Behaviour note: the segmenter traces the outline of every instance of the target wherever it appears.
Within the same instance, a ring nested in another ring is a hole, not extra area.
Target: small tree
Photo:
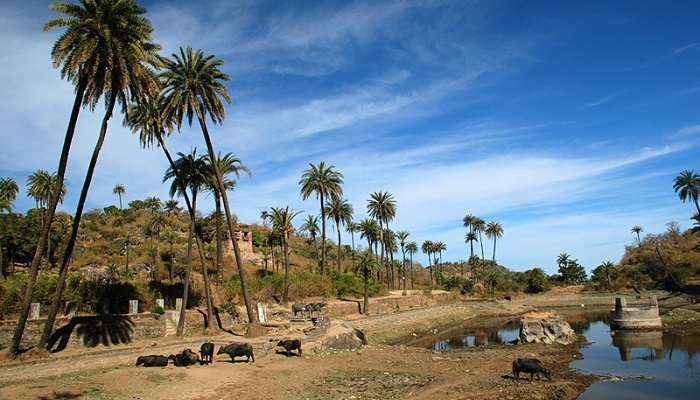
[[[612,288],[612,282],[616,279],[617,272],[615,264],[609,261],[606,261],[594,269],[592,271],[591,279],[599,288],[610,289]]]
[[[584,283],[587,279],[587,275],[584,267],[579,264],[577,259],[571,259],[568,257],[564,257],[560,256],[557,261],[558,261],[558,271],[561,276],[563,282],[567,284],[571,284],[575,285]]]
[[[369,250],[368,251],[362,252],[359,256],[356,263],[356,270],[363,275],[364,289],[364,303],[362,313],[366,315],[368,310],[368,290],[369,278],[373,271],[377,269],[379,266],[376,260]]]
[[[548,279],[546,273],[540,268],[535,268],[525,272],[526,278],[526,291],[530,293],[539,293],[545,291],[547,287],[547,283]]]

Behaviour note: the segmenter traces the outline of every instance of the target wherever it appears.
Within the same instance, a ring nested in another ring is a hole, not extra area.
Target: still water
[[[587,313],[561,313],[577,334],[584,335],[591,344],[581,349],[583,359],[572,362],[571,367],[592,374],[614,377],[614,381],[604,380],[595,383],[579,398],[585,400],[595,400],[694,399],[700,398],[700,335],[679,336],[659,331],[629,332],[631,331],[611,333],[608,321],[608,311]],[[519,323],[512,322],[498,328],[453,330],[431,342],[430,347],[436,350],[442,350],[489,345],[507,344],[517,338],[519,330]]]

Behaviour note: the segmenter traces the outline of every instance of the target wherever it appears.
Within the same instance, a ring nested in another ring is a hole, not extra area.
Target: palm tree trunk
[[[129,272],[129,257],[130,241],[130,237],[127,233],[126,241],[127,239],[125,253],[126,251],[125,258],[125,275],[128,276]]]
[[[320,203],[322,222],[322,236],[321,251],[320,270],[320,274],[323,275],[324,273],[324,269],[326,254],[326,248],[325,244],[326,238],[326,218],[324,208],[324,194],[322,190],[320,193]]]
[[[241,288],[248,318],[251,325],[258,325],[259,321],[256,313],[254,313],[248,292],[243,265],[238,244],[235,238],[235,233],[234,222],[231,216],[227,194],[224,188],[223,180],[216,162],[212,164],[217,179],[217,183],[223,202],[231,242],[232,242],[239,276],[241,283]],[[216,160],[216,156],[214,150],[203,115],[198,111],[198,119],[204,136],[208,151],[211,160]],[[254,334],[256,329],[248,331]]]
[[[414,290],[414,268],[412,260],[412,254],[414,253],[410,253],[410,257],[411,279],[411,289]]]
[[[288,291],[289,287],[288,274],[289,265],[288,254],[288,248],[286,235],[282,237],[285,268],[284,283],[284,289],[282,302],[285,303],[288,301]]]
[[[124,209],[123,208],[122,204],[122,200],[121,193],[118,193],[119,202],[120,206],[120,210]]]
[[[381,251],[380,254],[380,266],[384,266],[384,256],[385,250],[383,236],[383,225],[381,219],[377,222],[379,222],[380,234],[379,242]]]
[[[215,329],[214,323],[213,303],[209,281],[208,273],[208,269],[202,248],[203,246],[199,233],[195,231],[195,240],[197,247],[199,255],[203,278],[204,278],[205,294],[205,299],[207,307],[207,330]]]
[[[494,234],[493,253],[492,260],[495,264],[496,245],[496,241],[497,239],[495,235]]]
[[[368,314],[368,279],[369,271],[365,268],[363,268],[364,289],[363,298],[364,296],[363,309],[363,314],[366,315]]]
[[[479,231],[479,240],[481,249],[482,259],[482,260],[485,259],[483,243],[481,233],[481,231]]]
[[[428,255],[429,259],[429,264],[428,269],[429,267],[430,284],[431,290],[433,286],[433,273],[431,257],[431,253],[429,251]]]
[[[56,186],[53,190],[52,196],[49,203],[47,219],[52,222],[63,185],[65,172],[67,164],[70,149],[75,130],[77,120],[82,103],[84,94],[87,84],[87,77],[81,74],[66,133],[58,166]],[[9,353],[14,354],[18,353],[21,341],[29,314],[33,294],[38,272],[39,265],[43,255],[43,251],[49,234],[48,230],[44,227],[41,232],[35,251],[30,268],[29,277],[24,293],[20,313],[9,349]]]
[[[352,269],[354,272],[355,266],[355,255],[354,236],[354,231],[351,230],[351,243],[352,251],[351,255],[352,261]]]
[[[75,246],[83,210],[85,204],[100,152],[106,137],[109,120],[111,119],[116,100],[116,93],[112,93],[104,116],[102,122],[98,140],[94,148],[83,185],[73,220],[71,232],[64,251],[59,274],[51,307],[45,323],[43,332],[38,345],[39,349],[44,349],[53,331],[56,316],[61,302],[70,260]],[[50,233],[50,227],[53,221],[47,221],[47,229]],[[47,254],[47,260],[51,255]],[[59,186],[59,190],[63,188]]]
[[[339,222],[340,221],[336,220],[336,226],[338,239],[337,260],[338,272],[341,272],[341,236]]]
[[[188,235],[187,256],[187,266],[185,272],[182,301],[178,323],[176,335],[181,338],[184,334],[184,330],[189,289],[190,278],[190,274],[192,267],[192,245],[194,230],[194,222],[191,218],[190,222]]]
[[[216,256],[216,260],[218,277],[218,281],[221,286],[224,280],[223,265],[223,258],[221,230],[221,210],[220,197],[217,190],[215,194],[216,214],[216,239],[217,243]]]
[[[402,294],[403,296],[407,295],[406,288],[406,265],[405,260],[406,262],[405,254],[405,250],[403,245],[402,248],[402,261],[401,276]]]

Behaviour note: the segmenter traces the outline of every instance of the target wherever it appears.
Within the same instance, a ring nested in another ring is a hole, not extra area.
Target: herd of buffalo
[[[199,353],[194,352],[190,349],[186,349],[177,354],[167,356],[161,355],[150,355],[137,357],[136,366],[153,367],[164,367],[168,365],[170,360],[173,360],[173,364],[178,367],[184,367],[197,364],[205,365],[213,362],[214,348],[215,347],[213,343],[208,342],[201,345]],[[222,346],[217,351],[216,355],[226,354],[230,356],[232,362],[235,362],[235,357],[246,357],[246,362],[255,362],[253,347],[247,343],[234,343]],[[302,347],[301,340],[297,339],[288,339],[277,342],[277,346],[284,348],[284,354],[289,355],[293,355],[292,351],[296,350],[298,356],[302,356]]]

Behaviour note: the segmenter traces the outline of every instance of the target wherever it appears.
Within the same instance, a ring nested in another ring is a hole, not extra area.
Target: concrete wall
[[[611,311],[611,327],[614,329],[633,329],[660,328],[662,325],[659,315],[658,308],[658,303],[655,296],[651,296],[648,304],[638,305],[635,307],[627,307],[626,299],[622,296],[618,296],[615,301],[615,309]]]

